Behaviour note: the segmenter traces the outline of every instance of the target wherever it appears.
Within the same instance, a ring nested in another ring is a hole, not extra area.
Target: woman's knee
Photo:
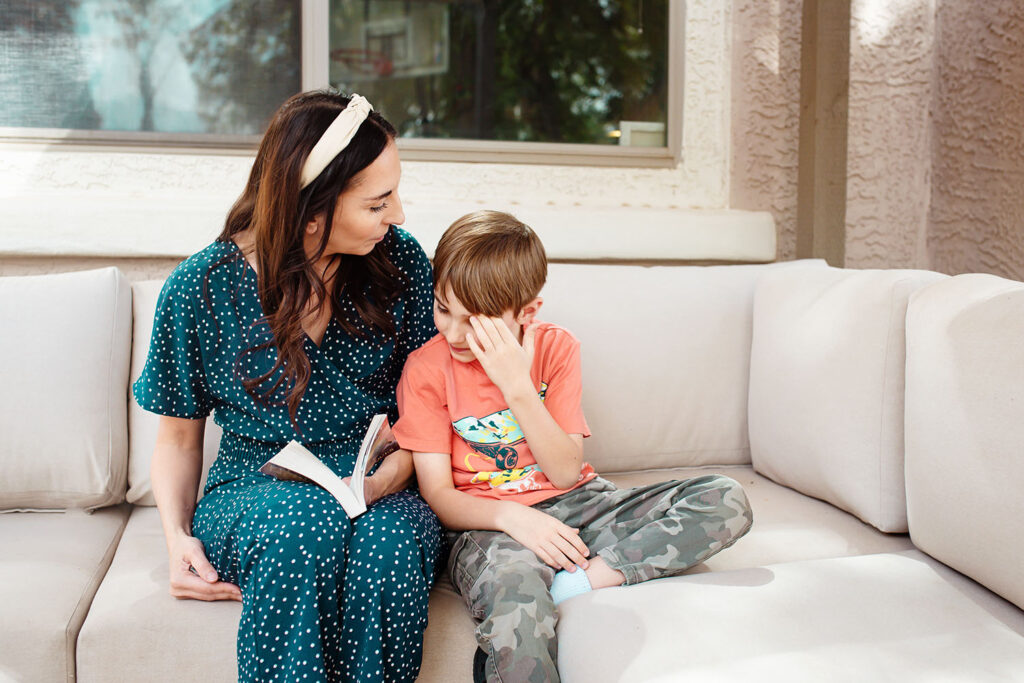
[[[289,483],[266,492],[250,516],[249,522],[254,528],[255,535],[272,555],[278,556],[277,562],[288,565],[296,565],[308,560],[319,566],[327,565],[338,566],[344,563],[345,552],[352,534],[352,525],[345,512],[331,495],[319,487]]]
[[[403,582],[410,581],[427,589],[432,582],[435,557],[440,543],[440,526],[428,509],[431,520],[423,516],[423,511],[403,500],[393,500],[389,497],[374,505],[355,521],[348,549],[351,570],[355,573],[379,576],[387,580],[391,577],[399,577]]]

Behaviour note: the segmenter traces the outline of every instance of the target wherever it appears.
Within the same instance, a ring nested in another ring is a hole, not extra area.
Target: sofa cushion
[[[0,679],[15,681],[73,681],[75,676],[75,650],[78,633],[105,571],[109,565],[129,511],[127,506],[114,506],[89,514],[76,510],[59,513],[12,513],[0,517],[0,602],[3,606],[4,633],[0,641]]]
[[[916,546],[1024,608],[1024,419],[1024,284],[988,275],[961,275],[919,291],[912,297],[907,316],[906,476],[910,534]]]
[[[0,308],[3,312],[3,333],[0,342],[0,454],[4,474],[0,481],[0,509],[39,509],[96,508],[124,501],[127,463],[126,392],[131,338],[131,295],[127,282],[115,267],[97,270],[37,276],[0,278]]]
[[[754,305],[754,327],[751,360],[749,419],[752,462],[756,471],[808,495],[828,501],[884,531],[907,532],[903,468],[903,411],[905,344],[904,322],[908,297],[914,290],[945,277],[936,273],[917,271],[846,270],[830,268],[775,271],[764,276],[758,284]]]
[[[159,417],[143,409],[136,401],[133,394],[129,390],[128,419],[130,439],[128,453],[128,483],[127,500],[133,504],[155,506],[150,477],[150,462],[154,447]],[[133,336],[132,341],[130,383],[134,383],[141,373],[145,364],[150,342],[157,301],[163,284],[162,280],[152,280],[132,283]],[[211,419],[207,419],[204,443],[204,465],[200,489],[204,486],[209,467],[217,453],[222,429]]]
[[[78,639],[78,682],[135,681],[232,681],[236,679],[235,641],[241,605],[234,601],[207,602],[174,599],[169,593],[168,555],[158,512],[154,507],[136,507],[128,521],[110,567],[97,593]]]
[[[1005,601],[918,551],[805,561],[663,579],[635,586],[604,589],[567,600],[560,607],[558,662],[564,681],[787,681],[999,681],[1020,680],[1024,665],[1024,613],[1007,607]]]
[[[754,284],[763,274],[778,270],[824,268],[822,261],[803,261],[752,266],[657,266],[561,264],[550,265],[541,317],[568,328],[582,341],[583,405],[593,436],[585,444],[586,459],[601,473],[650,468],[722,464],[745,464],[750,462],[747,420],[747,400]]]
[[[606,477],[621,487],[639,486],[674,479],[683,479],[718,473],[732,477],[744,487],[753,509],[755,522],[749,533],[730,548],[689,570],[688,574],[750,568],[778,562],[900,551],[912,548],[909,538],[904,535],[885,534],[831,505],[805,496],[756,474],[749,466],[685,468],[617,474]],[[419,680],[423,683],[445,683],[471,680],[472,657],[476,648],[474,625],[462,601],[445,576],[431,593],[428,626],[425,635],[424,659]],[[608,680],[600,675],[593,680]]]

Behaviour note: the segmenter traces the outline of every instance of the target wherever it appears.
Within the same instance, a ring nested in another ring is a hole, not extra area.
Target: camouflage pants
[[[609,566],[624,573],[626,585],[677,574],[726,548],[747,532],[753,519],[745,494],[739,484],[728,477],[713,475],[682,481],[674,481],[624,490],[599,477],[581,487],[533,506],[575,528],[593,555],[602,556]],[[534,553],[500,531],[471,531],[452,535],[453,545],[449,562],[450,578],[477,622],[476,638],[488,656],[485,670],[488,680],[509,683],[558,681],[556,626],[559,614],[548,591],[556,570],[543,563]]]

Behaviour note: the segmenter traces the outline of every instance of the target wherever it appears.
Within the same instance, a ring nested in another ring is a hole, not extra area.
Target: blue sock
[[[578,567],[573,573],[563,570],[556,573],[553,579],[550,591],[552,597],[555,605],[556,605],[569,598],[591,591],[592,587],[587,576],[585,571]]]

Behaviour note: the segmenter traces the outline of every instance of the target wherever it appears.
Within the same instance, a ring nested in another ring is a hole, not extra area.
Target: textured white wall
[[[929,120],[934,43],[934,0],[852,0],[851,7],[850,72],[847,162],[846,267],[929,268],[926,244],[931,187],[931,156]]]
[[[1024,5],[1018,0],[989,0],[985,2],[959,2],[952,0],[939,0],[937,19],[937,61],[935,75],[932,206],[928,246],[933,268],[947,273],[988,272],[1024,281]]]
[[[779,260],[793,259],[796,252],[797,188],[799,138],[801,13],[802,0],[733,0],[732,87],[733,91],[730,205],[735,209],[770,210],[776,222]]]

